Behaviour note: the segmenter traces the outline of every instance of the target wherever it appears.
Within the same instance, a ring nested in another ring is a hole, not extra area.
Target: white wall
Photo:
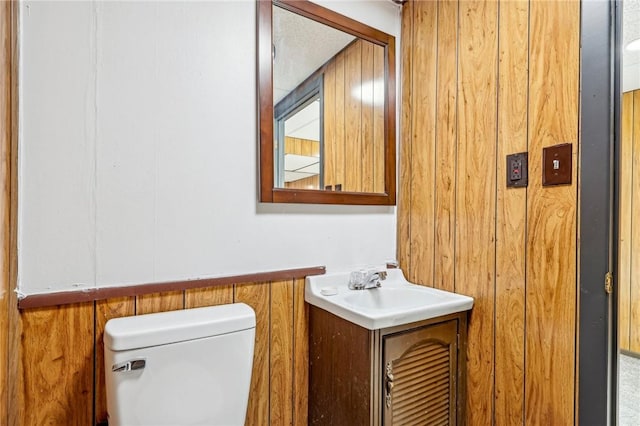
[[[627,66],[623,66],[622,71],[622,92],[626,92],[636,90],[640,88],[640,63],[635,63]]]
[[[20,55],[19,228],[19,291],[24,294],[229,275],[325,264],[331,270],[344,270],[363,263],[378,263],[395,257],[395,207],[352,206],[272,205],[257,203],[257,187],[255,5],[253,1],[169,2],[25,2],[21,4]],[[321,2],[325,5],[399,37],[399,10],[389,1]]]

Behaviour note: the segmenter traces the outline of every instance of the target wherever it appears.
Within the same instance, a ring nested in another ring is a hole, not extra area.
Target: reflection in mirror
[[[284,145],[280,144],[280,138],[278,138],[278,146],[284,146],[282,150],[276,149],[284,153],[283,165],[276,169],[281,170],[278,182],[279,187],[306,189],[321,189],[323,180],[320,174],[322,165],[320,155],[320,99],[318,95],[307,105],[284,119]]]
[[[257,0],[258,13],[259,168],[260,202],[380,205],[395,205],[395,38],[390,35],[306,0]]]
[[[287,188],[376,193],[384,193],[384,47],[273,5],[273,67],[274,125],[274,186],[280,188]]]

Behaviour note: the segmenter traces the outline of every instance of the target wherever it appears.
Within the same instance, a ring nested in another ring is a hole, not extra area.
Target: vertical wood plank
[[[374,154],[373,152],[374,175],[373,192],[380,193],[385,192],[385,163],[384,159],[385,147],[384,141],[385,137],[384,104],[384,90],[381,84],[376,85],[376,82],[383,82],[385,73],[384,60],[384,48],[374,44],[373,49],[374,54],[373,73],[373,146]]]
[[[342,190],[349,191],[361,192],[362,184],[362,152],[361,91],[362,78],[361,69],[361,61],[362,57],[361,50],[362,43],[359,41],[349,46],[345,52],[345,93],[344,93],[345,105],[345,183]],[[359,97],[353,95],[354,91],[358,91]]]
[[[362,144],[361,165],[361,190],[364,192],[374,192],[374,175],[375,171],[374,154],[374,111],[373,107],[374,91],[374,55],[373,44],[365,41],[360,41],[362,58],[361,63],[362,82],[361,85],[362,94],[360,104],[361,102],[362,131],[361,129]]]
[[[313,150],[313,141],[305,139],[298,139],[300,142],[300,147],[302,155],[307,156],[312,156]]]
[[[414,16],[413,37],[412,102],[412,117],[411,160],[412,164],[411,175],[411,194],[421,194],[412,198],[410,215],[411,267],[409,277],[412,282],[433,286],[433,250],[435,219],[434,189],[435,185],[435,121],[436,85],[437,11],[438,3],[429,1],[413,2]]]
[[[22,3],[16,2],[3,2],[4,7],[3,12],[10,15],[4,17],[4,23],[9,18],[10,25],[2,26],[3,37],[8,34],[10,41],[9,53],[10,57],[9,63],[5,62],[2,66],[8,72],[4,75],[9,77],[10,88],[2,90],[3,96],[9,95],[10,111],[6,128],[11,130],[9,135],[10,175],[7,184],[10,200],[10,239],[9,244],[5,249],[9,254],[8,313],[8,329],[7,396],[7,425],[18,425],[25,416],[23,398],[25,386],[22,370],[21,347],[21,338],[23,330],[22,318],[17,308],[18,301],[17,293],[11,290],[18,287],[17,276],[18,265],[17,254],[18,239],[17,232],[18,227],[14,218],[18,217],[18,112],[19,108],[18,99],[19,92],[18,71],[19,60],[18,55],[19,47],[18,43],[17,24],[18,9]]]
[[[632,205],[633,195],[632,191],[633,175],[633,151],[634,129],[634,92],[623,93],[622,102],[620,169],[619,236],[619,274],[618,278],[619,300],[619,349],[630,350],[630,321],[631,299],[631,265],[632,259],[631,254],[632,226]]]
[[[469,320],[468,365],[468,392],[466,412],[469,425],[489,425],[493,422],[494,368],[495,253],[496,157],[497,47],[497,3],[490,1],[460,1],[458,84],[459,91],[458,112],[458,145],[456,224],[456,256],[455,261],[456,291],[474,297],[474,307]]]
[[[497,188],[497,242],[496,260],[495,371],[495,425],[522,425],[524,420],[524,358],[526,259],[526,208],[527,188],[506,188],[506,155],[514,153],[527,151],[528,95],[528,42],[529,5],[527,0],[513,0],[500,2],[499,56]]]
[[[347,166],[345,160],[345,114],[346,102],[345,98],[347,94],[345,90],[345,53],[341,52],[337,57],[335,63],[335,144],[335,161],[336,166],[335,173],[335,184],[342,185],[342,189],[345,190],[345,169]]]
[[[40,424],[63,425],[89,425],[93,423],[94,303],[80,304],[49,308],[34,309],[22,312],[21,317],[23,327],[21,337],[19,371],[24,387],[23,392],[20,396],[22,417],[15,419],[17,424],[33,425]]]
[[[308,422],[308,398],[309,376],[309,316],[308,307],[304,299],[305,279],[298,279],[294,281],[294,319],[293,326],[294,330],[293,335],[293,369],[294,373],[293,388],[293,425],[298,426],[307,426]]]
[[[296,138],[287,136],[285,138],[285,154],[292,154],[310,156],[318,156],[319,148],[319,142],[313,140]]]
[[[105,325],[109,319],[135,315],[135,297],[126,297],[114,299],[104,300],[96,302],[95,311],[95,360],[95,419],[96,423],[107,422],[107,416],[106,393],[105,376],[104,355],[104,345],[103,338]]]
[[[293,423],[293,328],[294,301],[293,281],[277,281],[271,283],[271,314],[270,318],[271,330],[269,355],[270,361],[270,377],[269,384],[270,406],[270,423],[276,425],[289,425]]]
[[[0,131],[0,187],[2,188],[0,196],[0,242],[2,249],[0,256],[0,376],[0,423],[8,422],[8,379],[9,327],[10,293],[10,258],[11,242],[10,217],[11,199],[10,188],[11,132],[12,125],[11,108],[11,79],[12,74],[11,51],[11,2],[1,2],[0,7],[0,71],[0,121],[2,125]]]
[[[318,190],[320,183],[319,175],[314,175],[309,177],[290,182],[285,182],[285,188],[307,189],[314,188]]]
[[[632,326],[640,323],[640,262],[637,253],[640,253],[640,224],[637,218],[640,217],[637,213],[633,217],[630,229],[631,245],[631,254],[636,253],[635,258],[632,254],[630,261],[630,326],[629,349],[633,352],[640,353],[640,327]],[[637,212],[640,205],[640,151],[637,147],[640,140],[640,90],[633,91],[633,128],[631,178],[631,212]]]
[[[256,312],[256,335],[250,393],[245,424],[248,426],[253,425],[270,425],[270,397],[269,393],[270,367],[270,285],[263,283],[254,284],[250,283],[234,286],[234,301],[249,304]]]
[[[576,256],[577,162],[579,87],[579,51],[580,3],[571,1],[532,1],[530,5],[529,142],[529,165],[530,177],[528,190],[527,248],[526,331],[525,408],[526,424],[572,424],[574,420],[576,308]],[[542,188],[541,181],[542,147],[572,141],[574,158],[572,185]]]
[[[331,61],[326,68],[324,75],[323,95],[324,97],[323,101],[324,139],[324,152],[323,156],[324,166],[324,186],[333,186],[336,182],[336,155],[336,83],[336,66],[335,61]]]
[[[184,291],[172,291],[174,292],[154,293],[155,294],[141,295],[136,297],[136,315],[138,315],[184,309]]]
[[[438,29],[437,98],[436,135],[436,179],[435,202],[435,221],[436,225],[434,247],[434,286],[449,291],[455,291],[454,259],[455,255],[455,219],[457,123],[457,81],[458,1],[440,1],[438,8]]]
[[[191,289],[185,291],[185,309],[210,306],[233,303],[234,301],[233,297],[234,297],[233,285],[227,285],[223,286],[218,286],[201,289]]]
[[[413,67],[413,33],[414,1],[409,1],[402,7],[401,26],[401,37],[402,41],[401,56],[402,65],[401,72],[401,129],[399,153],[399,178],[397,220],[397,254],[399,265],[405,272],[409,278],[413,278],[411,256],[411,241],[410,224],[412,197],[411,188],[412,160],[411,144],[413,135],[413,105],[412,101]]]

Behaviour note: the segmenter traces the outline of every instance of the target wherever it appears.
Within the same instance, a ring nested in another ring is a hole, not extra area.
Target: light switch
[[[543,186],[562,185],[571,184],[572,178],[572,144],[568,143],[543,148],[543,173],[542,180]]]

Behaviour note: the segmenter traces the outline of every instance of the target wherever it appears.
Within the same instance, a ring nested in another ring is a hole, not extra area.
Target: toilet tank
[[[106,323],[104,337],[107,404],[110,426],[160,425],[244,425],[251,377],[255,336],[255,311],[245,303],[232,304],[111,319]]]

